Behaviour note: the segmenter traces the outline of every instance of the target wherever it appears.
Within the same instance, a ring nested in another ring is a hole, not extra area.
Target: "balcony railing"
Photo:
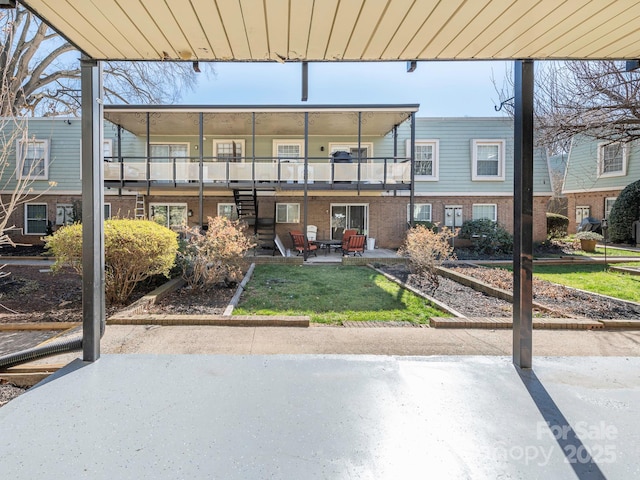
[[[140,182],[155,184],[180,184],[199,183],[201,176],[204,184],[259,183],[286,185],[304,185],[304,159],[282,159],[267,157],[253,158],[224,158],[207,157],[203,159],[201,173],[199,157],[124,157],[120,159],[113,157],[105,159],[104,177],[106,182],[119,182],[123,183]],[[379,158],[355,159],[349,163],[335,162],[325,157],[308,159],[308,186],[332,185],[332,189],[348,185],[376,185],[389,188],[393,185],[397,188],[409,187],[411,179],[411,162],[407,159]]]

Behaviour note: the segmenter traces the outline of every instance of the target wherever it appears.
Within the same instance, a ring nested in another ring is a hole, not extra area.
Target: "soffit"
[[[147,117],[149,121],[149,130],[151,135],[197,135],[199,130],[199,115],[203,114],[203,128],[205,136],[252,136],[253,117],[255,112],[255,126],[257,135],[300,137],[304,135],[304,113],[309,112],[309,135],[354,136],[358,134],[359,114],[361,119],[361,136],[383,136],[392,130],[394,126],[406,121],[410,115],[418,110],[418,105],[378,106],[364,106],[297,106],[263,107],[208,107],[186,106],[158,107],[140,106],[105,106],[104,113],[105,119],[137,135],[144,136],[147,131]]]
[[[302,0],[25,0],[21,1],[89,56],[96,59],[132,60],[289,61],[301,60],[318,61],[468,60],[479,59],[572,59],[640,58],[640,2],[634,0]]]

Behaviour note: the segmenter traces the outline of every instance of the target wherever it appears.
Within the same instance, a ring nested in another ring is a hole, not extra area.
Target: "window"
[[[304,140],[273,140],[273,157],[283,162],[297,163],[297,160],[289,160],[292,159],[298,159],[302,157],[304,153]]]
[[[360,159],[364,161],[373,156],[373,143],[360,143],[360,150],[358,150],[358,143],[329,143],[329,147],[330,155],[338,151],[345,151],[350,153],[354,161],[357,161],[358,157],[358,151],[360,151]]]
[[[505,179],[504,165],[505,161],[505,144],[504,140],[473,140],[472,153],[473,158],[472,173],[472,180],[477,181],[493,181]]]
[[[69,204],[56,204],[56,225],[68,225],[74,223],[75,219],[73,205]]]
[[[243,161],[244,149],[244,140],[213,140],[214,149],[214,153],[218,161],[227,162],[225,161],[239,162]]]
[[[472,220],[488,219],[497,222],[497,204],[474,204],[472,207]]]
[[[109,203],[105,203],[104,206],[104,218],[105,220],[109,220],[111,217],[111,204]]]
[[[299,223],[300,219],[300,207],[298,203],[276,203],[276,223]]]
[[[432,208],[431,204],[420,204],[416,203],[414,206],[414,211],[413,220],[417,222],[431,222],[431,216]],[[409,222],[411,221],[410,212],[410,203],[407,206],[407,221]]]
[[[606,144],[602,143],[598,145],[598,176],[622,176],[626,175],[626,146],[620,143],[614,143]]]
[[[415,176],[421,176],[419,180],[428,181],[438,180],[438,166],[439,144],[439,140],[416,140],[415,145],[415,152],[414,156],[415,162]],[[407,140],[406,151],[409,152],[411,147],[410,140]]]
[[[343,232],[347,229],[354,229],[360,234],[368,235],[368,204],[331,204],[331,239],[336,240],[342,239]]]
[[[218,203],[217,208],[217,215],[223,217],[230,218],[228,219],[234,220],[238,219],[237,206],[233,203]]]
[[[27,141],[19,140],[17,148],[17,163],[20,167],[20,178],[36,179],[40,179],[44,180],[48,179],[49,147],[49,140],[43,140],[31,139]]]
[[[107,161],[111,161],[113,156],[113,151],[112,140],[110,139],[104,139],[103,142],[103,159]]]
[[[47,204],[25,204],[25,234],[32,235],[43,235],[47,233],[48,218],[47,213]]]
[[[605,212],[604,218],[609,219],[610,217],[611,210],[617,199],[617,197],[607,197],[609,198],[605,198],[604,208],[604,212]]]
[[[175,158],[183,158],[188,157],[189,144],[150,144],[150,154],[153,162],[168,162]]]
[[[177,228],[187,224],[187,204],[150,204],[150,214],[151,220],[155,221],[155,222],[170,228]]]

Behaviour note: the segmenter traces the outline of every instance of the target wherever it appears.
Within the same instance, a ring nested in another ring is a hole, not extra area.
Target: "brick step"
[[[431,317],[430,326],[437,328],[468,328],[497,329],[501,328],[508,329],[512,328],[512,317]],[[594,329],[603,329],[605,325],[600,321],[582,318],[533,318],[533,329],[583,329],[587,330]]]

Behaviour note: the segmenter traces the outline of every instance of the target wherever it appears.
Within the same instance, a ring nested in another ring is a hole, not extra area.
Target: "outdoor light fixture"
[[[193,65],[193,69],[196,73],[200,73],[201,71],[199,66],[199,62],[198,61],[194,61],[192,65]]]
[[[188,216],[191,217],[193,216],[193,211],[194,210],[190,209],[188,211]]]
[[[417,67],[417,61],[413,60],[415,61],[407,61],[406,65],[407,69],[407,73],[411,73],[415,71]]]

